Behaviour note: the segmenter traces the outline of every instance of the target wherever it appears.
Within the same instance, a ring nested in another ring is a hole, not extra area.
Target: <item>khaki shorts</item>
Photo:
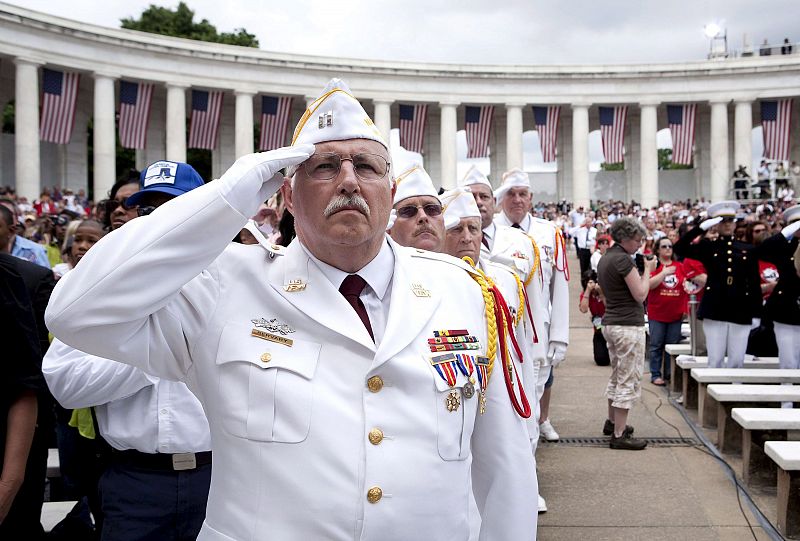
[[[603,334],[606,339],[609,353],[612,371],[606,391],[606,397],[612,401],[612,407],[624,409],[631,409],[632,405],[641,397],[641,383],[644,364],[645,342],[645,331],[643,326],[611,325],[604,325]]]

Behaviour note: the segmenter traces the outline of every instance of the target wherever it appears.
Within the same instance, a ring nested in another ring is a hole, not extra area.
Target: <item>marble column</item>
[[[588,208],[591,195],[589,180],[589,164],[588,141],[589,126],[588,115],[588,104],[572,104],[572,148],[573,156],[572,165],[573,187],[573,202],[574,207],[583,206]]]
[[[523,123],[522,109],[524,104],[511,103],[513,104],[506,104],[506,170],[516,168],[523,169],[523,147],[522,143]]]
[[[441,174],[440,178],[441,186],[447,189],[455,187],[457,179],[457,146],[456,142],[457,124],[457,103],[440,103],[441,113],[440,155],[441,165]]]
[[[93,184],[94,194],[104,194],[108,193],[116,180],[116,149],[115,116],[116,112],[114,83],[116,76],[102,73],[94,73],[93,133]]]
[[[716,202],[729,198],[729,173],[728,166],[729,160],[728,151],[728,101],[719,101],[711,103],[710,157],[711,161],[711,201]]]
[[[235,93],[235,113],[234,146],[235,158],[254,153],[254,126],[253,103],[254,93],[250,92],[238,92]]]
[[[374,122],[377,128],[388,145],[390,141],[391,119],[391,109],[392,101],[377,100],[373,100],[374,106]]]
[[[659,197],[658,172],[657,129],[657,103],[640,103],[640,162],[641,166],[640,173],[640,191],[641,203],[644,208],[650,208],[658,205]]]
[[[753,170],[752,147],[752,100],[749,99],[735,100],[735,115],[734,119],[735,123],[734,154],[734,167],[737,168],[742,165],[746,166],[748,174],[755,178],[757,172]]]
[[[14,60],[16,66],[15,89],[15,183],[17,195],[27,197],[29,202],[33,202],[39,196],[41,187],[40,178],[39,106],[38,68],[40,64],[20,57]]]
[[[182,162],[186,162],[186,147],[187,143],[186,138],[186,92],[187,86],[167,82],[166,87],[167,91],[166,132],[166,160]]]

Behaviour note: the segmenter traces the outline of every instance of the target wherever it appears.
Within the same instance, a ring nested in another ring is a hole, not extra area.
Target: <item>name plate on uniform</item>
[[[251,336],[257,337],[266,340],[283,345],[290,347],[293,345],[293,340],[266,332],[259,329],[254,328],[251,332]]]

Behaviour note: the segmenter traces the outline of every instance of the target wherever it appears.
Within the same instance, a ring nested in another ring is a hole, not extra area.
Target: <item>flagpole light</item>
[[[704,34],[709,39],[710,45],[708,56],[708,59],[723,59],[728,57],[727,38],[727,30],[723,27],[723,23],[711,22],[704,26]]]

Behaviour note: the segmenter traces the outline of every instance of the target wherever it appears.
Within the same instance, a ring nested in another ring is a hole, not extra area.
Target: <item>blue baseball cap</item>
[[[139,205],[147,193],[158,192],[177,197],[200,186],[204,185],[204,181],[193,167],[186,163],[162,160],[153,163],[140,173],[140,191],[130,196],[126,201],[126,205],[131,206]]]

